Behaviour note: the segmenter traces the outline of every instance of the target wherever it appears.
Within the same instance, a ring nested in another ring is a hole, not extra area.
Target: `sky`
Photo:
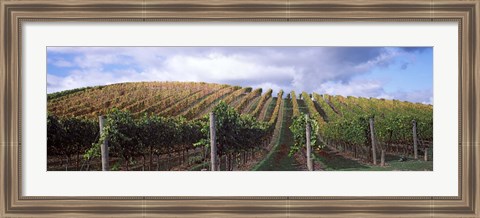
[[[393,99],[429,104],[433,104],[433,47],[307,47],[47,47],[47,92],[50,93],[88,86],[105,85],[126,82],[151,81],[185,81],[218,83],[267,89],[272,88],[275,94],[281,89],[288,93],[292,90],[298,93],[302,91],[336,95]]]

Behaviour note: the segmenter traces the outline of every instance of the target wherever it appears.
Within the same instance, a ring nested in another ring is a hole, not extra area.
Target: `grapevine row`
[[[296,98],[296,96],[295,91],[291,91],[290,95],[292,103],[293,109],[293,117],[295,117],[300,116],[300,112],[298,102]]]
[[[184,113],[182,114],[185,118],[190,119],[194,118],[196,116],[207,107],[219,99],[222,99],[224,96],[229,94],[236,90],[237,90],[241,87],[235,86],[237,87],[228,87],[218,91],[210,95],[189,109]]]
[[[271,98],[272,93],[272,89],[269,89],[260,99],[255,109],[251,114],[254,117],[258,117],[259,115],[259,114],[264,107],[267,100]]]
[[[270,124],[275,123],[278,118],[279,111],[280,111],[282,107],[283,97],[283,90],[280,90],[278,94],[277,95],[277,99],[275,107],[269,121]]]
[[[261,87],[251,92],[246,95],[235,108],[238,110],[236,111],[243,111],[251,101],[260,95],[261,95],[262,91]]]

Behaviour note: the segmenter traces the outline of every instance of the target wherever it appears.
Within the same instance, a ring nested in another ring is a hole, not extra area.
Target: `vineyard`
[[[283,91],[275,93],[270,89],[266,90],[220,84],[185,82],[138,82],[83,88],[48,94],[47,139],[47,170],[101,170],[107,166],[107,170],[167,171],[172,170],[220,170],[224,171],[249,170],[433,170],[433,106],[395,100],[342,96],[292,91],[285,96]]]

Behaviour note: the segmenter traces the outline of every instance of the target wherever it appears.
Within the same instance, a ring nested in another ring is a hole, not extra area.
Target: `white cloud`
[[[103,68],[101,67],[107,64],[116,64],[120,65],[120,64],[124,65],[126,64],[123,59],[119,56],[114,54],[104,55],[100,55],[96,54],[94,55],[90,54],[92,55],[81,56],[77,57],[74,59],[75,65],[81,68]]]
[[[71,72],[68,76],[64,77],[60,77],[53,75],[47,75],[47,89],[49,93],[71,89],[89,86],[105,85],[124,82],[133,82],[149,80],[144,75],[140,74],[133,70],[127,70],[108,72],[104,72],[99,69],[91,69],[89,70],[76,70]]]
[[[391,100],[395,98],[393,97],[395,96],[391,95],[385,93],[383,93],[378,96],[376,97],[379,98],[388,99]]]
[[[200,57],[177,55],[167,59],[164,63],[163,68],[163,75],[167,78],[172,78],[177,80],[186,78],[197,81],[210,81],[214,82],[231,81],[243,80],[262,81],[267,81],[272,78],[283,78],[288,79],[292,77],[295,73],[291,67],[285,67],[270,65],[260,65],[253,62],[247,62],[238,57],[231,57],[218,54],[211,54],[206,57]],[[157,69],[151,69],[156,71]]]
[[[293,68],[288,66],[262,65],[252,62],[245,61],[243,56],[228,56],[217,53],[212,53],[206,56],[173,55],[160,61],[161,58],[152,58],[150,63],[146,63],[142,66],[146,66],[143,71],[131,70],[107,70],[105,66],[109,64],[125,64],[119,56],[124,54],[121,51],[118,55],[109,55],[89,54],[77,57],[74,60],[79,69],[73,70],[69,72],[68,76],[60,77],[49,74],[48,89],[48,93],[68,89],[88,86],[117,83],[128,81],[203,81],[219,83],[230,83],[248,86],[271,80],[275,81],[290,80],[297,74]]]
[[[426,104],[433,104],[433,93],[431,89],[408,91],[409,92],[404,91],[388,92],[383,89],[385,85],[383,81],[371,80],[356,80],[354,79],[347,83],[335,82],[327,82],[320,85],[318,89],[315,90],[315,92],[320,93],[325,93],[333,95],[351,96],[360,97],[369,97],[389,99],[395,99],[404,100],[412,102],[416,102]]]
[[[353,80],[347,83],[335,82],[327,82],[320,85],[316,92],[320,93],[324,93],[336,95],[364,97],[382,97],[387,96],[383,89],[384,84],[379,81]]]
[[[256,89],[257,88],[262,88],[262,89],[265,93],[268,89],[272,89],[272,96],[275,97],[276,97],[279,91],[282,90],[285,92],[283,93],[288,93],[292,90],[289,90],[289,87],[281,86],[278,85],[273,83],[265,82],[260,84],[252,85],[252,87]]]

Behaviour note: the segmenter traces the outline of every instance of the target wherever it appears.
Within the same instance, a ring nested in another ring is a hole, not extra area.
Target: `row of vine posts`
[[[219,171],[219,166],[217,162],[216,137],[215,120],[215,116],[212,111],[210,114],[210,131],[211,171]],[[310,141],[311,135],[311,127],[308,121],[309,119],[308,115],[305,115],[307,120],[305,129],[306,135],[306,151],[307,167],[308,171],[313,171],[313,165],[311,153],[311,145]],[[375,136],[374,119],[370,117],[369,123],[370,127],[371,139],[372,150],[373,164],[376,165],[377,163],[377,146]],[[101,149],[102,171],[108,171],[109,167],[109,163],[108,160],[109,156],[108,151],[108,138],[102,144]],[[415,120],[412,121],[413,127],[413,133],[414,159],[418,159],[418,145],[417,128],[417,124]],[[381,146],[381,155],[380,165],[383,166],[385,165],[385,146]],[[103,130],[104,122],[104,117],[99,115],[99,119],[100,135]],[[428,147],[424,145],[424,160],[427,161],[428,159]]]
[[[211,171],[218,171],[220,170],[219,165],[217,159],[216,138],[215,120],[215,116],[213,112],[211,112],[210,115],[210,143],[211,159],[210,157],[211,163]],[[102,143],[101,148],[101,155],[102,167],[102,171],[108,171],[109,169],[109,164],[108,139],[107,139]],[[103,130],[105,120],[103,116],[99,116],[99,118],[100,134],[101,134]]]
[[[211,112],[210,115],[210,132],[211,158],[211,171],[218,171],[219,167],[217,163],[216,146],[215,147],[216,142],[215,125],[215,117],[213,112]],[[109,169],[109,164],[108,139],[105,139],[101,146],[101,153],[102,171],[108,171]],[[103,129],[105,120],[103,116],[99,116],[99,120],[100,134],[102,134]]]
[[[372,153],[373,160],[373,164],[376,165],[377,163],[377,152],[376,150],[377,146],[375,134],[374,119],[375,118],[370,118],[369,121],[371,137]],[[412,125],[413,125],[412,129],[413,139],[413,144],[414,160],[418,159],[418,141],[419,141],[417,133],[417,122],[414,120],[412,120]],[[385,155],[386,149],[384,145],[380,146],[381,152],[380,156],[381,158],[380,162],[380,166],[385,166]],[[428,161],[428,147],[424,145],[424,161]]]
[[[306,151],[307,167],[308,171],[313,171],[313,165],[311,155],[311,146],[310,141],[311,131],[311,127],[309,123],[309,119],[308,115],[305,115],[307,120],[306,125]],[[377,166],[377,146],[375,134],[374,122],[374,118],[369,118],[369,122],[371,137],[372,154],[373,160],[373,164]],[[419,141],[417,133],[417,122],[414,120],[412,120],[413,145],[414,155],[414,159],[418,159],[418,141]],[[385,146],[381,146],[380,162],[380,166],[385,166],[385,153],[386,151]],[[424,145],[424,161],[428,161],[428,147]]]

